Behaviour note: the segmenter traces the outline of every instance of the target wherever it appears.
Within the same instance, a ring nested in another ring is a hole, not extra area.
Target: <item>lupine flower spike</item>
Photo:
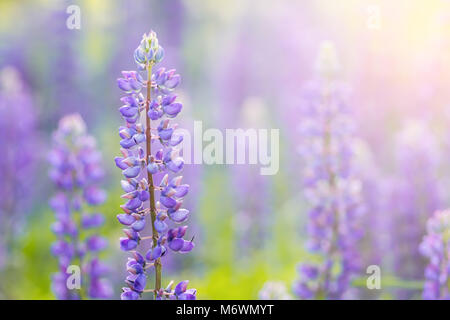
[[[101,156],[97,150],[94,138],[86,133],[85,123],[79,114],[74,114],[63,117],[60,121],[58,129],[53,134],[53,149],[48,157],[52,168],[49,175],[59,190],[50,201],[50,205],[55,213],[56,221],[52,226],[52,231],[57,235],[58,239],[51,247],[52,254],[58,257],[60,271],[53,275],[52,288],[58,299],[80,299],[85,295],[91,298],[109,298],[112,294],[112,287],[103,277],[108,271],[107,266],[101,263],[98,258],[98,253],[106,248],[108,242],[94,231],[104,223],[103,215],[90,209],[103,203],[106,198],[106,193],[96,185],[103,176]],[[70,265],[78,266],[81,271],[81,288],[69,289],[67,282],[71,272],[67,272]]]
[[[402,129],[395,137],[395,166],[396,175],[387,186],[388,201],[386,211],[391,213],[388,222],[390,255],[394,273],[396,277],[406,281],[423,281],[423,273],[426,263],[417,253],[417,249],[421,242],[423,235],[426,231],[426,222],[436,210],[442,207],[446,191],[440,177],[440,168],[442,164],[443,154],[437,138],[434,134],[430,124],[425,121],[413,119],[415,120],[406,120]],[[394,293],[398,299],[410,299],[419,294],[419,290],[415,290],[408,288],[395,288]]]
[[[25,82],[17,69],[11,66],[6,66],[0,69],[0,133],[0,144],[3,150],[0,159],[0,193],[2,197],[0,204],[0,272],[4,271],[11,262],[16,233],[24,221],[25,215],[28,210],[32,193],[36,166],[36,145],[39,141],[36,126],[36,112],[34,102]]]
[[[429,219],[427,223],[427,235],[424,237],[419,249],[423,256],[429,259],[429,263],[425,270],[425,281],[423,293],[423,299],[435,300],[439,299],[450,300],[450,210],[449,210],[435,212],[434,216]]]
[[[125,236],[120,239],[120,248],[132,254],[127,263],[128,274],[121,298],[125,300],[138,300],[144,292],[152,292],[155,299],[196,299],[196,289],[187,289],[188,281],[182,281],[173,288],[173,281],[165,289],[161,286],[162,280],[162,259],[170,250],[181,253],[186,253],[192,250],[194,246],[192,239],[186,241],[187,226],[178,226],[188,219],[190,212],[182,207],[183,199],[188,192],[189,186],[182,183],[182,176],[169,177],[169,175],[179,173],[185,161],[179,156],[179,147],[183,137],[175,132],[176,126],[172,121],[182,109],[182,104],[177,101],[177,97],[173,92],[180,82],[180,77],[173,69],[167,70],[162,67],[153,72],[153,67],[163,59],[164,51],[159,44],[155,31],[144,34],[140,44],[133,54],[139,71],[122,71],[123,77],[118,79],[118,86],[125,94],[121,99],[123,106],[118,109],[125,122],[119,129],[120,143],[122,156],[115,159],[115,163],[122,171],[124,178],[121,183],[126,201],[121,207],[123,212],[117,215],[118,220],[124,227]],[[144,254],[139,252],[141,241],[151,240],[151,248]],[[154,288],[146,289],[147,279],[154,272]],[[152,235],[146,236],[141,235],[148,223],[151,227]],[[157,184],[156,178],[163,176]],[[152,127],[152,121],[157,123]]]
[[[300,128],[303,141],[300,151],[304,161],[305,196],[310,205],[308,232],[309,236],[308,249],[322,257],[321,264],[303,264],[299,266],[300,280],[294,284],[294,291],[301,299],[342,299],[348,288],[352,276],[359,266],[359,256],[357,250],[357,244],[362,235],[359,226],[359,217],[362,212],[360,204],[360,193],[361,183],[354,178],[351,162],[352,148],[352,125],[347,107],[343,100],[343,88],[335,80],[338,65],[334,47],[328,43],[324,43],[319,54],[317,67],[320,75],[319,79],[306,88],[302,108],[302,121]]]

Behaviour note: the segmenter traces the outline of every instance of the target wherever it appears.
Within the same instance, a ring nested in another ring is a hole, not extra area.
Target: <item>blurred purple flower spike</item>
[[[300,126],[302,141],[300,152],[304,161],[305,196],[311,207],[309,214],[308,234],[309,236],[308,247],[310,251],[320,255],[322,259],[321,264],[301,264],[298,269],[300,278],[293,286],[294,291],[301,299],[343,299],[347,293],[352,277],[359,267],[360,259],[357,246],[362,234],[359,226],[360,216],[363,213],[360,194],[361,182],[354,177],[351,158],[353,144],[351,116],[343,98],[343,89],[335,80],[339,66],[333,44],[325,43],[321,47],[316,67],[320,78],[306,87],[302,109],[302,122]]]
[[[51,247],[51,253],[59,258],[60,271],[52,276],[52,288],[58,299],[81,299],[80,290],[68,288],[65,281],[70,274],[66,270],[69,265],[77,265],[81,264],[82,276],[88,278],[81,283],[88,284],[88,288],[83,288],[89,298],[109,298],[112,294],[112,289],[108,281],[103,278],[109,270],[97,258],[98,252],[106,249],[107,241],[93,232],[104,223],[104,216],[99,213],[90,213],[86,211],[87,207],[100,205],[106,200],[106,192],[96,186],[103,175],[101,157],[96,148],[95,140],[86,133],[86,126],[80,115],[72,114],[62,118],[53,136],[53,148],[49,156],[49,161],[52,167],[49,175],[59,190],[50,201],[50,205],[55,213],[56,221],[52,226],[52,230],[59,238]],[[85,240],[80,240],[80,234],[91,232]]]
[[[23,224],[26,212],[31,204],[30,199],[33,199],[35,170],[39,152],[38,136],[36,128],[36,113],[33,98],[22,76],[17,69],[11,66],[0,67],[0,132],[0,144],[2,148],[2,155],[0,159],[0,193],[2,197],[0,204],[0,271],[4,270],[11,261],[10,256],[14,254],[14,235],[18,228]]]

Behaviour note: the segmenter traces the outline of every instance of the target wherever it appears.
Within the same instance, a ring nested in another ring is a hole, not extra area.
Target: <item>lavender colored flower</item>
[[[120,239],[121,250],[132,252],[134,258],[129,258],[127,265],[128,274],[121,298],[125,300],[138,300],[143,292],[153,292],[155,299],[196,299],[196,289],[187,289],[187,281],[180,282],[172,291],[172,283],[164,290],[161,286],[162,258],[167,254],[169,249],[175,252],[186,253],[194,248],[193,240],[185,240],[187,226],[178,226],[189,218],[190,212],[182,208],[183,200],[189,189],[189,185],[183,184],[181,176],[168,177],[181,171],[184,162],[180,154],[179,146],[182,141],[182,136],[176,134],[176,125],[172,121],[182,109],[182,104],[177,101],[177,97],[173,92],[180,82],[180,77],[173,69],[167,70],[162,67],[153,72],[153,67],[163,59],[164,51],[158,42],[156,34],[152,31],[144,35],[140,44],[134,53],[134,59],[138,66],[139,71],[122,71],[123,77],[118,79],[118,86],[126,95],[120,99],[124,105],[118,109],[126,124],[119,128],[122,157],[116,157],[115,162],[125,176],[121,183],[126,201],[121,207],[124,213],[117,214],[118,221],[127,228],[124,229],[125,236]],[[155,285],[153,289],[145,289],[150,270],[154,270],[155,278]],[[144,256],[139,252],[142,240],[151,240],[151,247]],[[140,236],[147,224],[151,226],[152,234],[144,237]],[[152,128],[152,121],[159,123]],[[146,74],[145,79],[141,72]]]
[[[80,299],[85,295],[91,298],[109,298],[113,291],[109,283],[104,278],[108,271],[108,267],[98,260],[98,253],[106,248],[108,242],[94,231],[104,223],[104,218],[100,213],[94,212],[92,208],[103,203],[106,198],[106,193],[97,186],[103,175],[101,156],[96,147],[95,139],[86,133],[85,123],[79,114],[72,114],[64,117],[60,120],[59,125],[53,136],[53,148],[49,155],[49,161],[52,167],[50,172],[50,176],[57,188],[57,192],[50,201],[50,205],[54,212],[56,220],[51,227],[58,239],[51,247],[52,254],[58,258],[60,271],[52,276],[52,288],[58,299]],[[66,283],[70,275],[66,269],[71,265],[78,265],[81,270],[81,290],[69,289]]]
[[[354,176],[352,168],[352,124],[349,109],[344,100],[344,89],[335,79],[338,65],[334,47],[326,42],[321,49],[317,65],[320,75],[319,79],[308,85],[304,92],[304,100],[301,106],[302,118],[300,128],[303,141],[300,150],[304,162],[305,196],[310,205],[308,231],[309,237],[308,246],[309,250],[321,256],[322,260],[321,264],[300,264],[298,271],[301,279],[294,284],[294,291],[300,298],[307,299],[317,298],[338,299],[346,297],[352,276],[359,268],[360,258],[356,247],[362,235],[359,224],[362,211],[360,195],[361,183]]]
[[[439,178],[439,168],[442,157],[438,142],[427,124],[423,121],[409,120],[395,138],[396,164],[396,174],[390,183],[389,188],[388,206],[384,211],[390,213],[390,233],[389,246],[395,275],[403,280],[418,281],[423,280],[423,271],[427,262],[416,251],[426,230],[426,222],[431,215],[442,206],[444,191]],[[407,299],[415,297],[420,292],[409,289],[399,289],[394,292],[399,299]]]
[[[419,249],[422,255],[427,258],[429,262],[425,270],[425,281],[423,293],[423,298],[432,300],[441,299],[450,300],[450,210],[446,210],[442,211],[438,211],[427,221],[427,234],[423,239],[420,245]]]
[[[35,167],[36,154],[35,150],[37,141],[36,126],[36,116],[33,101],[27,87],[17,69],[11,66],[6,66],[0,70],[0,132],[1,130],[0,142],[3,151],[0,160],[0,192],[2,196],[0,203],[0,271],[7,265],[14,242],[13,236],[24,222],[24,214],[30,203]]]

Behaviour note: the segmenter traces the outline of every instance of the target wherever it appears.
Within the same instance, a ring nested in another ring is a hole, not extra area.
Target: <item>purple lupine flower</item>
[[[106,193],[97,186],[103,175],[101,156],[97,150],[94,138],[86,133],[85,123],[79,114],[72,114],[64,117],[60,120],[59,125],[53,136],[53,148],[49,156],[51,167],[50,176],[58,190],[50,202],[50,206],[55,213],[56,220],[52,227],[52,231],[57,235],[58,239],[51,247],[52,254],[58,258],[60,271],[52,276],[52,288],[58,299],[80,299],[84,293],[91,298],[107,298],[111,296],[112,290],[110,283],[103,278],[109,269],[98,260],[98,252],[104,250],[107,245],[107,241],[95,233],[95,229],[103,225],[104,219],[100,213],[93,212],[88,208],[100,205],[106,199]],[[69,290],[66,283],[69,276],[66,269],[71,265],[79,265],[81,272],[81,290]]]
[[[422,241],[419,248],[421,254],[429,260],[429,262],[425,269],[425,282],[423,292],[423,298],[433,300],[441,299],[450,300],[450,210],[436,211],[433,216],[427,221],[427,232]]]
[[[6,66],[0,70],[0,133],[0,144],[3,150],[0,159],[0,192],[2,196],[0,203],[0,270],[8,263],[8,259],[14,238],[13,236],[24,222],[24,214],[27,210],[33,189],[33,177],[35,172],[37,135],[36,128],[36,115],[32,98],[28,89],[17,69],[11,66]]]
[[[126,201],[121,207],[124,213],[118,214],[117,219],[122,225],[127,226],[124,230],[125,236],[120,239],[121,250],[132,252],[134,258],[129,258],[127,265],[128,274],[121,298],[125,300],[138,300],[143,292],[153,292],[155,299],[196,299],[196,289],[186,289],[187,281],[181,283],[172,291],[171,284],[164,290],[161,286],[161,258],[165,256],[169,249],[175,252],[186,253],[194,248],[193,239],[186,241],[187,226],[176,226],[188,220],[190,212],[182,208],[183,200],[189,189],[188,184],[183,184],[181,176],[168,177],[174,173],[178,173],[183,167],[184,162],[179,153],[179,145],[183,140],[173,132],[176,127],[172,120],[182,110],[182,105],[177,101],[177,97],[173,92],[180,82],[180,76],[172,69],[160,68],[153,72],[153,67],[163,59],[164,51],[158,42],[157,35],[153,31],[144,35],[140,44],[134,53],[134,59],[140,71],[144,71],[145,77],[138,71],[122,71],[123,77],[118,79],[118,86],[126,95],[120,99],[124,105],[118,109],[126,124],[119,128],[122,157],[115,158],[116,166],[121,169],[125,179],[121,183]],[[150,267],[155,273],[155,285],[153,289],[145,289]],[[140,241],[151,240],[151,247],[144,256],[140,252]],[[152,236],[141,237],[141,233],[147,224],[151,226]],[[152,121],[157,123],[152,127]]]
[[[300,151],[304,160],[305,196],[310,205],[308,232],[309,236],[308,246],[309,250],[320,255],[322,259],[321,264],[300,264],[298,271],[301,279],[294,284],[294,291],[300,298],[307,299],[315,298],[338,299],[346,297],[351,278],[359,268],[360,258],[356,247],[362,235],[359,226],[359,219],[362,212],[360,196],[361,182],[354,177],[352,166],[352,124],[348,106],[344,102],[343,89],[335,79],[338,66],[334,47],[328,43],[324,43],[319,54],[317,67],[321,77],[306,87],[302,109],[302,120],[300,128],[303,139]]]
[[[181,57],[183,53],[179,48],[184,44],[180,37],[184,29],[186,10],[183,0],[173,0],[173,1],[157,3],[143,2],[137,2],[131,6],[122,3],[124,21],[128,21],[124,29],[122,24],[117,24],[117,30],[115,30],[116,39],[118,44],[114,57],[110,61],[110,67],[108,69],[115,75],[119,74],[124,67],[133,69],[132,59],[129,59],[130,55],[134,50],[141,39],[143,27],[148,21],[152,21],[158,25],[164,26],[158,33],[158,37],[164,40],[164,46],[165,52],[164,59],[161,63],[162,66],[177,66],[177,72],[181,74],[180,70],[183,66]],[[202,186],[200,176],[202,172],[202,166],[189,163],[185,163],[183,170],[183,180],[189,181],[190,189],[190,194],[183,203],[183,206],[193,212],[198,204],[199,195],[201,194],[200,189]],[[181,262],[185,257],[178,255],[169,255],[164,258],[164,271],[175,275],[183,266]],[[183,117],[178,117],[177,120],[182,131],[192,133],[194,122],[191,115],[192,108],[186,109],[186,103],[183,103],[184,107],[182,113]],[[190,232],[197,236],[199,232],[198,227],[191,218],[190,227]],[[186,96],[187,87],[183,86],[185,88],[177,88],[177,95],[182,96]],[[186,148],[187,142],[182,148]],[[123,61],[128,61],[125,65]],[[155,127],[159,125],[156,122]]]
[[[427,262],[416,251],[426,230],[426,222],[431,215],[442,206],[444,191],[439,178],[439,168],[442,157],[438,142],[427,124],[423,121],[409,120],[395,138],[396,164],[396,174],[390,182],[389,189],[388,206],[384,211],[390,213],[390,232],[389,247],[392,259],[395,275],[403,280],[418,281],[423,280],[423,270]],[[420,292],[409,289],[399,289],[394,291],[398,298],[408,299],[413,297]]]

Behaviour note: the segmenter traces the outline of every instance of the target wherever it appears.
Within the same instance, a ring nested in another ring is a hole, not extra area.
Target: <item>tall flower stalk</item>
[[[86,133],[85,123],[79,114],[72,114],[62,118],[53,136],[53,148],[49,156],[49,161],[52,166],[50,176],[58,190],[50,201],[50,205],[55,213],[56,221],[52,226],[52,230],[59,239],[51,246],[51,252],[58,257],[60,271],[52,276],[52,288],[58,299],[78,299],[86,297],[95,298],[107,298],[111,296],[112,290],[110,283],[103,278],[108,271],[107,266],[101,263],[98,257],[99,252],[105,249],[108,241],[97,234],[96,229],[102,225],[104,221],[103,215],[94,211],[94,207],[103,203],[106,198],[106,192],[98,187],[98,183],[103,176],[101,155],[97,149],[95,139]],[[70,280],[71,272],[70,266],[78,266],[81,272],[80,287],[78,288],[76,279]]]
[[[321,77],[306,88],[302,108],[302,120],[300,128],[303,139],[300,150],[304,160],[305,196],[310,205],[308,230],[309,238],[308,244],[309,250],[321,256],[321,262],[317,264],[301,264],[299,268],[300,280],[294,284],[294,292],[302,299],[340,299],[345,297],[353,274],[359,269],[360,258],[357,249],[357,244],[361,237],[359,217],[362,212],[360,204],[360,181],[355,179],[352,170],[352,125],[348,108],[344,101],[342,88],[335,80],[338,65],[334,47],[328,43],[324,43],[319,54],[317,67]]]
[[[433,299],[431,300],[441,299],[450,300],[450,210],[443,211],[438,211],[427,221],[427,233],[420,245],[420,253],[429,260],[429,262],[425,270],[425,281],[423,293],[423,299]]]
[[[182,176],[169,177],[169,173],[179,173],[183,167],[184,162],[177,147],[182,141],[183,137],[175,132],[177,125],[172,123],[172,118],[176,117],[182,108],[182,104],[176,101],[177,96],[172,93],[180,81],[180,76],[172,69],[160,68],[153,73],[153,67],[163,59],[164,51],[159,44],[155,31],[143,35],[142,41],[134,53],[134,59],[140,71],[122,71],[123,77],[118,79],[118,86],[126,95],[120,99],[124,104],[119,110],[126,124],[119,128],[122,157],[115,157],[116,165],[121,169],[125,179],[120,182],[125,193],[122,197],[128,200],[121,207],[124,213],[118,214],[117,218],[121,224],[126,226],[124,232],[126,236],[120,239],[121,250],[132,252],[127,264],[128,277],[121,296],[122,300],[137,300],[145,292],[153,293],[155,299],[196,299],[196,289],[187,289],[188,280],[182,281],[173,288],[173,280],[166,288],[162,288],[162,259],[167,253],[166,246],[175,252],[186,253],[192,250],[194,246],[192,240],[184,240],[188,226],[177,226],[187,220],[190,214],[188,210],[181,208],[185,196],[188,192],[189,186],[182,183]],[[151,241],[150,247],[145,256],[138,251],[142,250],[140,243],[145,240]],[[154,275],[154,288],[146,289],[147,278],[152,271]],[[151,226],[151,235],[141,236],[149,219]],[[159,121],[158,125],[152,128],[152,121]],[[145,79],[139,72],[145,73]],[[159,201],[155,198],[159,195]]]
[[[0,191],[1,195],[0,208],[0,278],[4,279],[0,282],[0,298],[8,298],[10,290],[8,290],[8,274],[17,263],[17,259],[20,255],[21,251],[16,248],[16,241],[25,224],[25,218],[32,200],[34,192],[33,186],[36,170],[36,145],[39,141],[36,128],[36,115],[34,102],[26,85],[18,71],[13,66],[5,66],[0,71],[0,133],[0,144],[3,150],[0,159]]]
[[[423,270],[427,262],[416,252],[426,230],[426,223],[432,213],[442,207],[444,190],[439,177],[439,169],[442,157],[438,142],[430,127],[426,122],[415,120],[410,120],[405,123],[404,127],[397,135],[395,139],[396,163],[396,175],[389,186],[389,199],[388,206],[384,211],[390,213],[390,232],[389,247],[392,258],[393,267],[395,276],[403,280],[412,281],[423,281]],[[401,299],[409,299],[419,294],[418,290],[399,288],[395,290],[396,296]]]

